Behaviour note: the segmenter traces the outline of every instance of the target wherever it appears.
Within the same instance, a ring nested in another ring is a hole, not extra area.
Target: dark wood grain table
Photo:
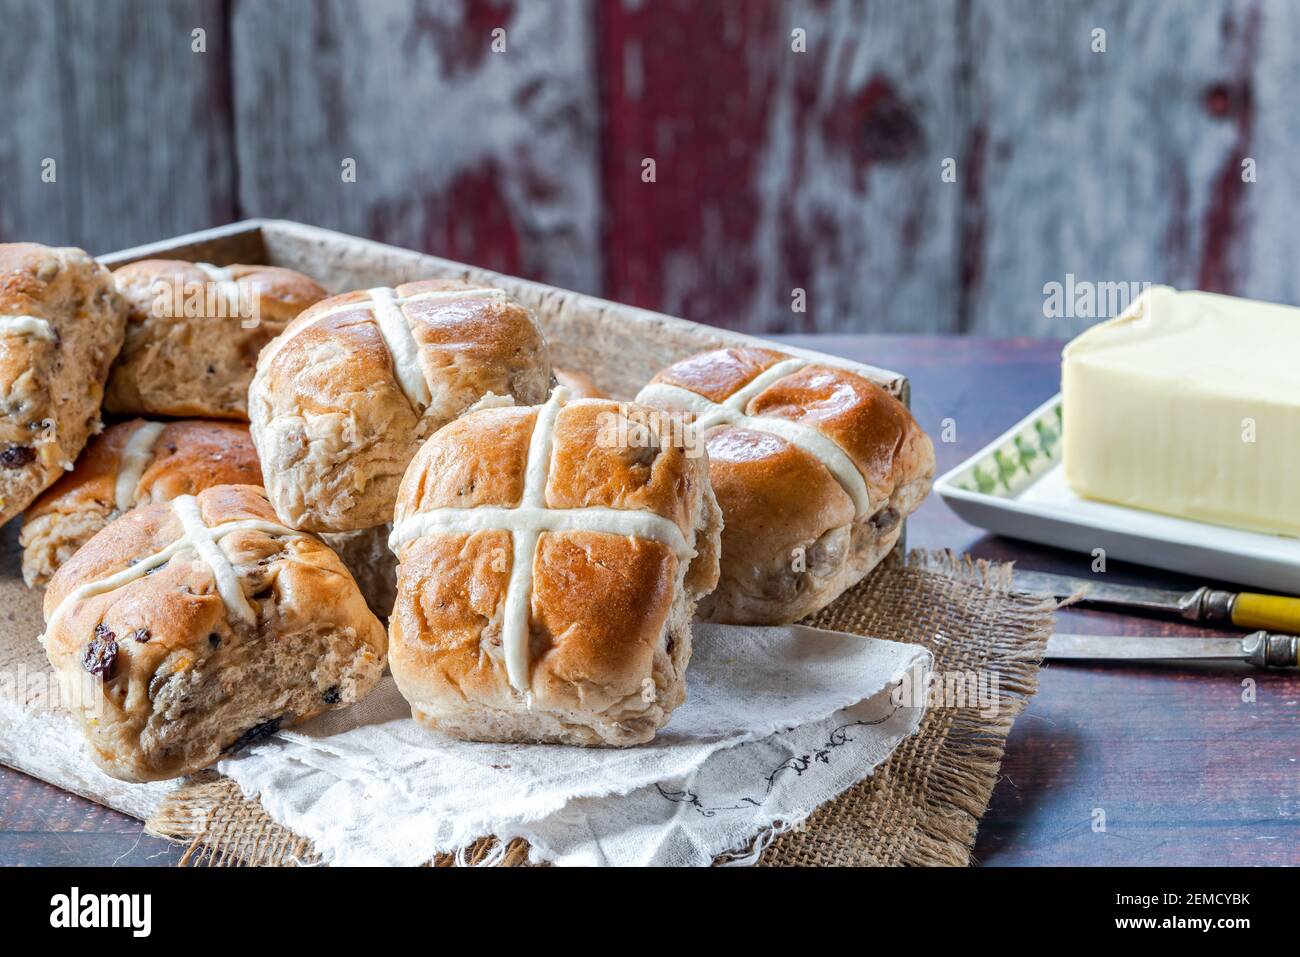
[[[1092,667],[1048,663],[1041,671],[1039,692],[1010,735],[998,787],[979,831],[974,859],[984,865],[1219,865],[1300,864],[1300,676],[1228,668]],[[1057,391],[1059,342],[904,336],[807,336],[789,341],[904,372],[913,382],[913,410],[924,428],[937,437],[943,418],[956,420],[957,442],[936,444],[940,472],[958,464]],[[158,865],[175,863],[181,849],[142,834],[140,823],[7,769],[0,769],[0,864]],[[1090,557],[989,535],[959,519],[933,496],[909,524],[910,546],[949,548],[1034,569],[1088,575]],[[1061,611],[1059,630],[1113,634],[1210,634],[1197,628],[1150,618],[1068,609]],[[1109,580],[1192,586],[1188,579],[1110,562]]]

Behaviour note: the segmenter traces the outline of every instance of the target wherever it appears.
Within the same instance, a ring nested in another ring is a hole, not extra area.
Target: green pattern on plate
[[[976,493],[1006,497],[1016,494],[1032,480],[1059,462],[1062,450],[1062,405],[1058,402],[1028,423],[1007,442],[975,463],[968,472],[956,481],[957,487]]]

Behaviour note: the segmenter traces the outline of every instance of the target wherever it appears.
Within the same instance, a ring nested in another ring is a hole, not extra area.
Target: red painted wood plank
[[[663,2],[602,4],[598,10],[602,95],[602,176],[605,206],[606,294],[621,301],[654,307],[667,304],[672,310],[726,325],[729,308],[745,301],[755,282],[758,265],[751,246],[758,225],[761,149],[775,77],[764,53],[779,44],[777,6],[769,0],[701,4],[685,0]],[[705,242],[732,250],[728,262],[678,262],[704,250]],[[679,283],[672,302],[666,303],[667,282]],[[646,182],[645,161],[654,161],[654,182]],[[674,269],[689,274],[677,280]]]
[[[1206,90],[1203,98],[1204,112],[1211,117],[1231,121],[1236,135],[1212,181],[1212,196],[1203,224],[1205,241],[1196,282],[1199,289],[1236,294],[1241,286],[1239,262],[1244,229],[1247,225],[1244,207],[1247,185],[1243,176],[1242,161],[1250,155],[1256,119],[1253,80],[1260,49],[1262,14],[1258,5],[1236,11],[1223,19],[1221,28],[1232,62],[1230,79],[1215,83]]]
[[[607,295],[702,321],[756,331],[947,329],[953,325],[956,188],[941,181],[941,159],[957,155],[952,101],[953,19],[909,5],[829,4],[793,5],[770,0],[732,0],[703,4],[673,0],[648,0],[642,3],[610,3],[598,7],[603,119],[602,149]],[[655,182],[643,180],[645,161],[655,161]],[[792,308],[798,296],[807,308]]]

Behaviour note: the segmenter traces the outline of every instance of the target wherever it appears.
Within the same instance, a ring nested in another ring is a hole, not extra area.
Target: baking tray
[[[535,311],[545,331],[554,366],[586,372],[614,398],[630,399],[661,367],[695,352],[727,346],[760,345],[857,371],[908,404],[908,380],[895,372],[690,321],[324,229],[283,220],[250,220],[96,257],[111,269],[147,258],[176,258],[224,265],[235,263],[275,265],[298,270],[317,280],[332,293],[430,278],[466,280],[502,288]]]
[[[544,330],[554,366],[586,373],[614,398],[629,399],[662,367],[698,351],[730,346],[759,345],[856,371],[910,405],[909,383],[901,374],[835,357],[673,317],[296,222],[257,218],[96,257],[111,268],[148,258],[172,258],[226,265],[234,263],[276,265],[307,273],[333,293],[429,278],[459,279],[502,288],[534,310]],[[70,717],[52,705],[53,678],[36,638],[43,628],[40,590],[28,590],[22,582],[17,539],[21,521],[16,519],[0,530],[0,762],[137,818],[146,818],[178,782],[137,785],[121,783],[99,772],[82,753],[82,740]],[[895,552],[905,550],[905,529]]]

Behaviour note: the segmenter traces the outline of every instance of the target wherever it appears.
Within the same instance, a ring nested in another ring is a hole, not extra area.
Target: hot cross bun
[[[896,544],[905,518],[918,508],[930,489],[935,465],[933,445],[901,402],[856,372],[762,348],[732,348],[694,355],[662,370],[638,395],[638,401],[682,414],[695,425],[708,451],[711,480],[724,514],[721,578],[718,588],[701,604],[700,615],[711,621],[756,624],[788,624],[818,611],[866,576]]]
[[[109,272],[81,250],[25,243],[0,245],[0,525],[17,515],[72,465],[91,435],[99,430],[101,402],[109,368],[122,342],[126,308]]]
[[[20,539],[24,578],[29,586],[45,585],[61,564],[107,524],[134,507],[197,492],[216,485],[261,484],[261,472],[246,424],[229,422],[188,420],[166,423],[136,419],[111,426],[89,443],[72,472],[66,473],[27,510]]]
[[[218,486],[132,510],[98,533],[55,573],[45,594],[45,649],[85,734],[91,757],[107,773],[128,781],[158,780],[194,772],[278,729],[362,699],[378,681],[385,666],[386,634],[337,556],[316,537],[283,526],[259,487]]]
[[[254,265],[219,266],[175,260],[144,260],[120,267],[113,275],[130,308],[125,341],[110,378],[105,399],[105,410],[120,415],[155,415],[246,420],[248,390],[260,351],[301,311],[329,294],[317,282],[298,272],[283,268]]]
[[[278,513],[293,526],[326,533],[367,529],[391,522],[400,479],[423,440],[490,393],[530,405],[545,400],[552,374],[544,339],[530,312],[500,290],[441,280],[431,280],[334,296],[306,311],[261,355],[250,393],[252,434],[264,467],[265,485]]]
[[[573,400],[559,387],[544,406],[490,408],[469,413],[436,433],[412,460],[399,493],[392,545],[399,558],[398,596],[390,627],[392,673],[418,719],[447,734],[474,740],[628,746],[650,740],[684,698],[694,604],[716,583],[720,514],[707,478],[707,459],[689,455],[683,442],[653,410],[602,400]]]

